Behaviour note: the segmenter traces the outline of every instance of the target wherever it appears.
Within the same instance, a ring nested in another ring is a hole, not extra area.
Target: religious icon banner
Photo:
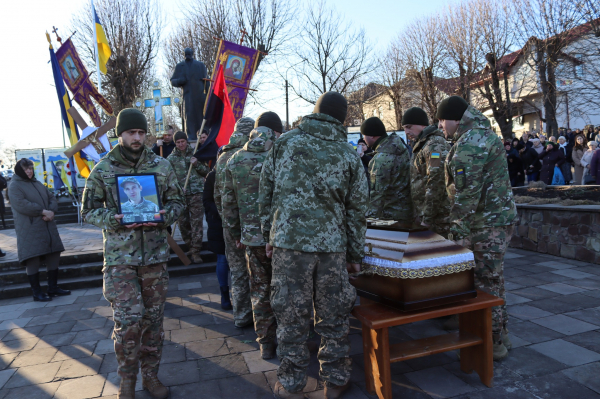
[[[249,87],[256,68],[260,52],[254,49],[224,40],[221,40],[215,64],[213,69],[212,78],[215,79],[219,66],[223,65],[225,79],[232,108],[236,120],[242,117]]]
[[[112,115],[113,111],[112,107],[108,102],[98,91],[96,87],[89,78],[89,75],[74,46],[71,40],[67,39],[55,53],[58,61],[63,79],[73,94],[74,99],[91,118],[95,126],[100,127],[102,124],[100,117],[91,99],[95,99],[98,104],[105,110],[107,114]]]

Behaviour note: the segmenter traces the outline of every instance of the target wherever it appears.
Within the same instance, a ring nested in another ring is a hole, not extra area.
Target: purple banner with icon
[[[243,112],[251,81],[255,71],[260,52],[254,49],[223,40],[221,40],[215,64],[213,69],[212,78],[214,79],[220,65],[223,66],[226,85],[227,85],[228,93],[235,119],[237,120],[243,116]]]

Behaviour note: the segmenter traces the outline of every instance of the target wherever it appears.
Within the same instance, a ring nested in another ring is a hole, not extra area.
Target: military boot
[[[508,355],[508,351],[505,345],[501,342],[499,343],[494,343],[493,346],[493,360],[501,360],[507,357]]]
[[[260,350],[262,359],[268,360],[274,358],[276,354],[276,350],[277,346],[275,343],[269,343],[265,344],[260,344]]]
[[[291,393],[287,391],[279,381],[277,381],[275,386],[274,389],[274,393],[277,398],[284,399],[304,399],[305,395],[301,392],[297,393]]]
[[[143,376],[143,387],[149,392],[152,397],[159,399],[163,399],[167,398],[169,393],[168,388],[163,385],[158,379],[156,374],[152,374],[154,375]]]
[[[117,397],[119,399],[135,399],[135,392],[136,378],[124,378],[124,376],[121,380],[119,389]]]
[[[350,381],[347,382],[347,383],[342,386],[338,386],[333,384],[327,383],[325,385],[324,393],[324,397],[327,399],[337,399],[342,397],[344,392],[349,389],[350,385]]]

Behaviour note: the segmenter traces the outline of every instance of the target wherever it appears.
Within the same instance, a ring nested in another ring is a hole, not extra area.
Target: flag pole
[[[100,68],[99,53],[98,38],[97,33],[96,18],[96,14],[93,2],[93,0],[90,0],[92,9],[92,20],[94,28],[94,39],[96,55],[96,63],[98,87],[98,91],[100,95],[102,95],[101,80]]]

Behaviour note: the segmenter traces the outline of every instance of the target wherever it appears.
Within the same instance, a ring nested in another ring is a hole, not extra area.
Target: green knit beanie
[[[414,125],[429,126],[429,122],[427,113],[421,108],[417,107],[413,107],[406,110],[406,111],[402,117],[401,124],[402,126],[409,125]]]
[[[175,133],[173,140],[175,143],[179,140],[184,139],[187,141],[188,139],[187,134],[182,131],[177,131],[179,132]]]
[[[455,120],[460,121],[462,118],[469,105],[462,97],[458,96],[451,96],[441,101],[438,106],[436,118],[440,120]]]
[[[367,136],[387,136],[385,125],[383,123],[378,117],[370,117],[362,123],[360,130],[362,135]]]
[[[116,132],[118,137],[125,131],[133,129],[141,129],[148,133],[148,125],[146,117],[140,110],[133,108],[127,108],[120,111],[117,117],[116,126]]]

